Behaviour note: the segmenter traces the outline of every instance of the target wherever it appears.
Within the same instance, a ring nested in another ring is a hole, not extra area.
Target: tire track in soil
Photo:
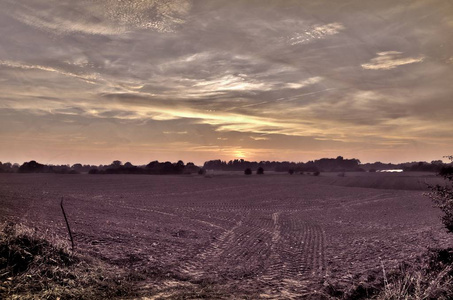
[[[239,279],[253,276],[261,272],[264,268],[264,262],[268,260],[269,253],[269,248],[271,244],[271,223],[269,219],[258,214],[251,214],[254,212],[247,211],[239,221],[229,230],[225,232],[205,249],[191,260],[186,262],[181,265],[180,271],[194,279],[228,277],[234,279]]]
[[[192,259],[181,264],[180,272],[188,276],[193,280],[210,279],[226,279],[241,280],[246,279],[258,285],[259,289],[265,291],[264,296],[276,297],[284,295],[295,297],[307,295],[317,288],[316,282],[326,274],[326,267],[324,250],[326,237],[322,227],[304,219],[297,211],[289,212],[278,211],[273,213],[254,211],[246,211],[242,218],[230,229],[221,234],[219,238]]]
[[[318,225],[303,220],[302,215],[274,213],[272,216],[274,223],[274,230],[271,249],[270,260],[265,272],[259,279],[263,288],[267,292],[262,296],[277,297],[284,294],[290,297],[299,297],[310,293],[315,288],[312,283],[316,282],[316,278],[321,278],[325,275],[326,267],[324,250],[325,244],[325,234],[322,228]]]

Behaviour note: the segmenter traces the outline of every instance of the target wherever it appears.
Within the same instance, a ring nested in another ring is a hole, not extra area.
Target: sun
[[[246,158],[246,153],[242,150],[236,150],[233,152],[236,158],[238,158],[242,159]]]

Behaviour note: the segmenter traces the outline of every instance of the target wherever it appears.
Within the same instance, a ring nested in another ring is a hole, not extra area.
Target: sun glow
[[[236,150],[233,152],[235,156],[236,157],[240,159],[245,159],[247,155],[246,155],[245,151],[241,150]]]

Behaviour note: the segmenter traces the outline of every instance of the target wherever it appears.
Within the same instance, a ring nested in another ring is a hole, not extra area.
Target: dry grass
[[[131,284],[125,280],[126,276],[117,270],[112,270],[111,266],[107,268],[102,263],[86,257],[71,254],[64,240],[47,232],[43,234],[22,225],[8,224],[0,224],[0,298],[5,299],[103,299],[117,297],[125,298],[134,296]]]
[[[378,299],[382,300],[405,299],[453,299],[453,253],[452,249],[436,249],[429,251],[425,257],[421,258],[413,265],[402,264],[389,281],[384,277],[385,284],[384,289],[379,295]]]
[[[383,263],[382,270],[378,277],[370,275],[369,279],[347,287],[342,287],[331,283],[325,287],[328,295],[330,295],[329,299],[346,299],[350,300],[355,299],[403,300],[448,299],[453,299],[453,249],[431,249],[424,256],[420,257],[412,264],[402,263],[398,269],[387,272]]]

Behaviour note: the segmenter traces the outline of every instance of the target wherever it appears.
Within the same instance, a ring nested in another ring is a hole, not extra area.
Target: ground
[[[219,296],[262,298],[294,298],[323,293],[323,288],[329,283],[352,284],[384,266],[389,269],[404,260],[408,261],[425,252],[427,248],[451,246],[452,240],[442,227],[440,213],[425,195],[426,184],[439,181],[433,174],[419,173],[386,174],[380,173],[346,173],[345,177],[324,173],[317,177],[308,175],[271,174],[247,176],[232,172],[215,174],[208,177],[196,175],[177,176],[115,175],[0,174],[0,221],[11,220],[60,236],[68,236],[60,206],[62,198],[74,236],[76,251],[99,259],[115,268],[121,268],[137,274],[136,289],[146,298]]]

